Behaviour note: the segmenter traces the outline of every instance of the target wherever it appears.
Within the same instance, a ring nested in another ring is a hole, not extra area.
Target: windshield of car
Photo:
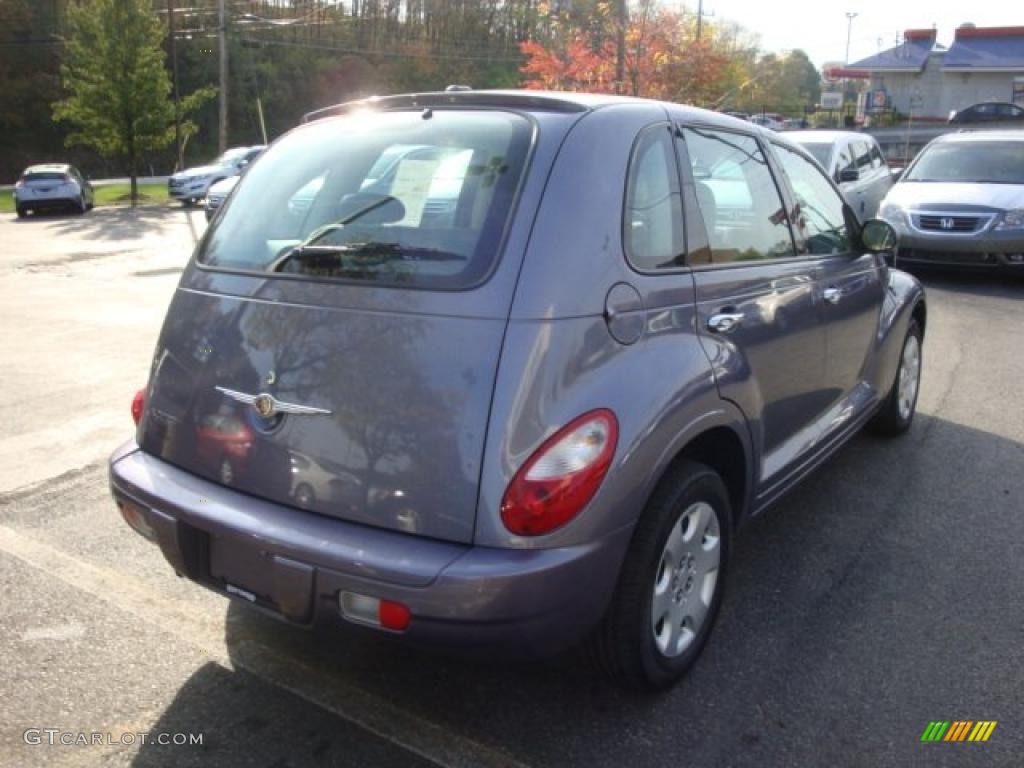
[[[228,165],[233,164],[245,157],[251,150],[244,148],[237,148],[226,151],[212,162],[216,165]]]
[[[436,109],[432,113],[397,111],[328,118],[300,128],[278,141],[244,177],[224,213],[211,227],[196,256],[206,266],[408,286],[456,289],[470,287],[486,275],[496,259],[525,164],[532,132],[528,119],[511,113]]]
[[[52,181],[62,181],[66,179],[66,174],[62,172],[32,172],[26,173],[23,177],[24,182]]]
[[[1024,184],[1024,141],[959,141],[946,143],[939,143],[926,147],[902,180],[910,182],[943,182]]]
[[[806,150],[828,171],[829,165],[832,152],[832,143],[814,142],[816,143],[803,143],[802,146]]]

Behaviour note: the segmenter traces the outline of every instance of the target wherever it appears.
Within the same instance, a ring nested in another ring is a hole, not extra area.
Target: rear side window
[[[847,253],[850,249],[850,235],[845,216],[843,200],[818,167],[798,153],[784,146],[776,145],[778,156],[788,177],[795,196],[799,213],[794,224],[802,234],[810,253],[816,255],[825,255]]]
[[[624,241],[627,257],[636,268],[643,270],[663,269],[682,265],[684,245],[680,187],[674,149],[667,125],[650,128],[642,134],[635,148],[630,167],[624,223]]]
[[[765,157],[755,139],[745,135],[713,130],[692,128],[684,130],[687,153],[690,159],[698,203],[707,230],[713,263],[718,263],[792,257],[795,251],[784,205]]]
[[[455,290],[468,288],[485,278],[496,260],[525,166],[533,130],[526,117],[498,111],[474,112],[436,109],[432,111],[367,113],[328,119],[297,129],[276,143],[248,172],[201,244],[197,259],[206,266],[415,287]]]

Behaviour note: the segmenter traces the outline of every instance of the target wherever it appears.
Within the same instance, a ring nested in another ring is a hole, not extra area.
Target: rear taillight
[[[141,389],[136,392],[133,398],[131,405],[131,415],[136,425],[138,425],[142,416],[145,404],[145,389]]]
[[[618,433],[617,421],[611,410],[601,409],[585,414],[571,422],[542,444],[518,471],[507,488],[501,506],[501,516],[506,529],[517,535],[534,536],[548,533],[573,519],[595,495],[610,465],[616,448]]]

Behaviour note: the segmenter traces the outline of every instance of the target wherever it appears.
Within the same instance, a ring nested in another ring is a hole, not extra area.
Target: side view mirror
[[[848,167],[843,169],[839,173],[839,182],[841,183],[858,181],[860,177],[858,169]]]
[[[897,245],[898,238],[895,230],[887,221],[875,218],[868,221],[864,224],[861,233],[862,244],[867,251],[873,253],[884,253],[892,251]]]

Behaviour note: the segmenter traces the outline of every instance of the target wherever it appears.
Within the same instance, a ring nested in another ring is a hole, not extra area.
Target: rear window
[[[297,129],[279,141],[249,170],[224,212],[207,233],[196,258],[206,266],[415,287],[462,290],[486,277],[497,257],[531,143],[532,124],[520,115],[495,111],[435,111],[365,113],[323,120]]]
[[[60,172],[33,172],[24,174],[23,180],[27,182],[40,181],[62,181],[66,179],[67,174]]]

